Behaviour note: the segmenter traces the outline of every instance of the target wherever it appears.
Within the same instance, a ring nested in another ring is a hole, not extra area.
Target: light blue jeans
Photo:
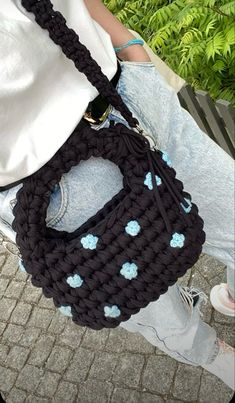
[[[122,71],[117,87],[119,93],[142,127],[156,139],[158,148],[168,153],[179,179],[183,181],[185,190],[191,194],[193,202],[197,204],[200,214],[205,222],[206,241],[203,247],[203,252],[216,258],[225,264],[229,270],[230,290],[234,290],[232,279],[234,271],[234,259],[233,255],[234,233],[233,200],[234,196],[233,159],[200,130],[190,114],[181,108],[175,91],[163,79],[152,62],[120,62]],[[120,326],[132,332],[139,332],[151,343],[179,361],[197,366],[210,363],[214,360],[218,352],[217,336],[215,330],[201,320],[200,307],[203,297],[199,295],[199,302],[190,311],[180,296],[180,287],[177,283],[169,288],[167,292]],[[122,175],[118,167],[110,161],[99,158],[91,158],[87,161],[83,161],[64,175],[52,194],[47,216],[47,225],[60,230],[74,231],[116,194],[122,189]],[[13,218],[12,211],[15,201],[16,192],[22,185],[0,194],[0,228],[10,239],[15,240],[15,235],[11,227]],[[129,125],[114,107],[108,117],[101,125],[92,127],[98,129],[109,126],[111,120]]]

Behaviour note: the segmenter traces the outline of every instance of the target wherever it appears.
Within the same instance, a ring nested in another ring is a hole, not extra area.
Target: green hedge
[[[214,99],[221,98],[230,101],[235,107],[235,1],[222,0],[118,0],[104,0],[105,4],[110,10],[125,26],[138,32],[144,39],[155,53],[171,67],[176,73],[182,77],[196,89],[207,90]]]

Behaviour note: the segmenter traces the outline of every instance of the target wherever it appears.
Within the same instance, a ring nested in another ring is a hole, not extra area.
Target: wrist
[[[151,60],[148,54],[141,44],[135,44],[123,49],[119,52],[117,54],[118,58],[124,61],[136,61],[145,62],[151,61]]]

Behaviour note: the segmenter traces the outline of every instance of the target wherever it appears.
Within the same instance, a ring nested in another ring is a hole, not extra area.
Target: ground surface
[[[18,257],[11,255],[0,245],[0,390],[7,403],[47,403],[51,402],[58,403],[72,402],[89,403],[171,403],[175,402],[228,403],[232,397],[232,391],[217,378],[200,368],[182,364],[167,356],[150,344],[141,336],[128,332],[123,329],[103,330],[98,332],[78,327],[56,310],[51,301],[42,296],[41,291],[31,285],[29,277],[18,270]],[[202,254],[200,259],[194,267],[182,280],[184,284],[198,286],[208,295],[212,286],[224,279],[225,267],[212,258]],[[217,329],[219,337],[232,344],[234,337],[234,321],[215,312],[208,303],[203,309],[204,320]]]

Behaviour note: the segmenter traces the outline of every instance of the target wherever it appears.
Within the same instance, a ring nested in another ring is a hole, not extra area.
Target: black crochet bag
[[[205,238],[202,219],[198,214],[198,208],[191,200],[190,195],[184,191],[182,182],[175,177],[176,173],[167,155],[154,147],[150,142],[138,123],[106,76],[102,74],[100,66],[92,58],[86,47],[80,43],[77,34],[67,27],[65,19],[59,12],[53,10],[50,0],[22,0],[22,5],[36,16],[36,22],[43,28],[48,30],[50,36],[56,44],[60,45],[66,56],[72,60],[79,71],[84,73],[101,94],[123,115],[131,129],[120,123],[98,130],[93,129],[83,118],[69,138],[48,163],[31,176],[23,180],[23,185],[17,194],[17,202],[13,210],[14,216],[13,227],[25,269],[31,276],[32,284],[37,287],[41,287],[45,296],[53,299],[55,306],[71,317],[75,323],[95,329],[114,328],[164,293],[198,260]],[[60,180],[62,175],[83,160],[88,160],[92,156],[108,159],[117,164],[123,176],[123,189],[92,217],[79,228],[71,233],[56,230],[46,226],[46,214],[53,188]]]

